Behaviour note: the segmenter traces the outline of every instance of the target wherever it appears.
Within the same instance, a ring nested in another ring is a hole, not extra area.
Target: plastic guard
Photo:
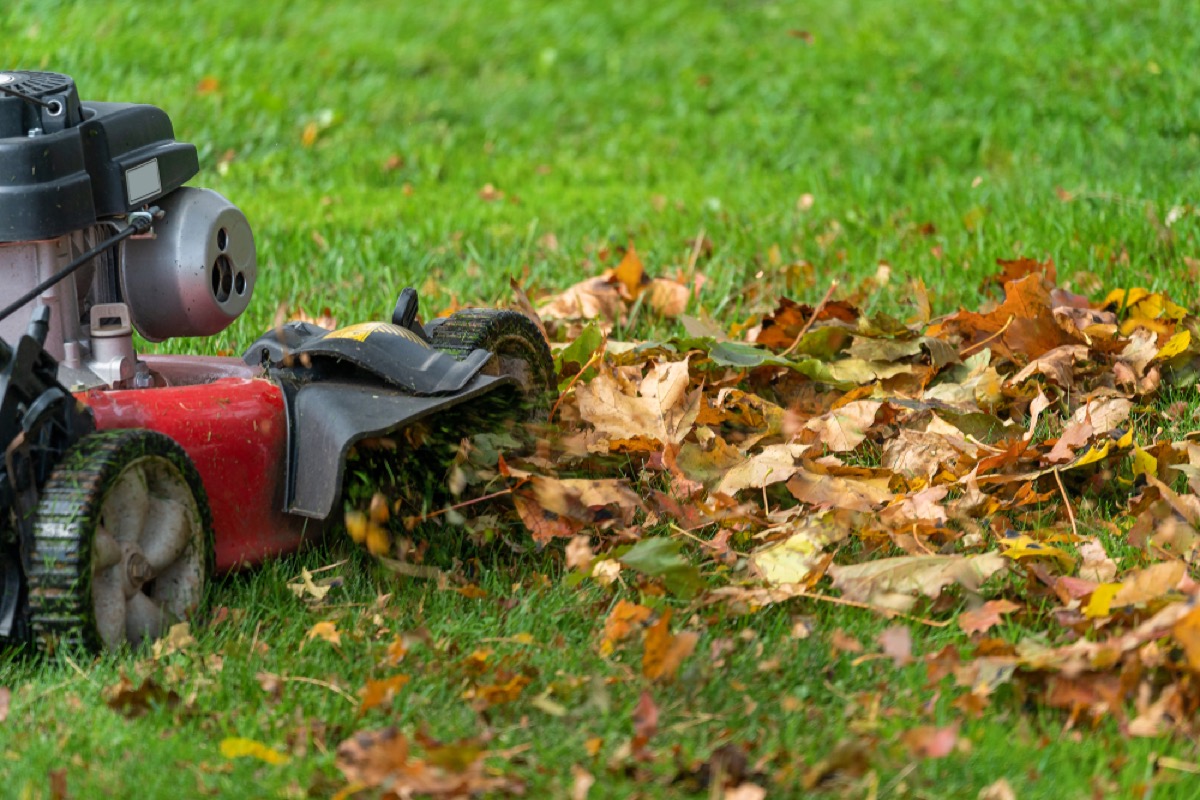
[[[349,363],[396,387],[416,395],[448,395],[464,390],[492,356],[485,350],[476,350],[461,360],[433,348],[411,330],[390,323],[366,322],[331,331],[306,323],[291,323],[262,335],[246,352],[243,360],[252,365],[266,364],[276,368],[289,366],[306,355],[314,364],[323,360]]]
[[[477,375],[463,391],[449,396],[417,396],[391,387],[358,383],[327,381],[295,385],[283,384],[291,422],[289,449],[289,475],[286,511],[306,517],[324,519],[330,515],[340,494],[346,459],[350,447],[364,438],[387,435],[422,418],[506,386],[517,386],[512,378]]]

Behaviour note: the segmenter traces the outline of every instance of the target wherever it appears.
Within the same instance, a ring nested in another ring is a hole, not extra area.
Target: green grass
[[[432,311],[458,301],[505,302],[509,275],[548,291],[596,273],[631,239],[656,275],[685,266],[693,237],[703,230],[714,249],[698,266],[711,280],[693,311],[740,322],[765,304],[741,292],[763,270],[768,303],[787,282],[769,252],[814,265],[795,298],[816,303],[832,278],[851,286],[889,261],[893,283],[868,298],[868,305],[894,309],[907,297],[906,280],[923,278],[940,310],[979,302],[976,286],[998,257],[1053,256],[1068,284],[1087,293],[1130,284],[1165,290],[1189,307],[1197,303],[1196,171],[1200,164],[1200,11],[1189,2],[856,2],[450,3],[191,2],[123,5],[17,0],[0,9],[6,68],[47,68],[74,74],[84,99],[152,102],[169,111],[180,138],[198,145],[203,167],[194,184],[218,189],[243,208],[257,231],[261,279],[250,312],[216,340],[169,343],[175,351],[238,351],[269,326],[278,306],[331,311],[343,322],[385,316],[402,285],[418,285]],[[1003,692],[982,719],[962,723],[971,751],[911,767],[894,734],[918,724],[956,721],[951,687],[925,688],[923,669],[830,654],[829,635],[842,628],[872,649],[883,622],[858,611],[801,604],[714,622],[676,684],[652,689],[663,716],[645,777],[607,766],[632,731],[631,713],[643,688],[634,646],[607,662],[595,653],[608,593],[565,586],[558,556],[468,546],[454,530],[431,529],[434,561],[464,561],[490,597],[474,601],[422,581],[386,579],[361,559],[344,566],[329,609],[308,610],[284,586],[301,571],[343,557],[324,550],[226,579],[213,601],[245,615],[197,632],[198,644],[151,667],[145,654],[42,663],[12,656],[0,666],[0,684],[15,690],[0,736],[5,789],[20,797],[50,797],[48,772],[64,768],[72,796],[330,796],[340,785],[331,750],[355,729],[394,724],[447,740],[491,729],[493,750],[529,745],[512,763],[494,763],[531,781],[530,796],[566,796],[574,763],[598,776],[591,797],[677,796],[671,747],[687,762],[728,741],[744,744],[786,788],[845,738],[867,738],[880,776],[880,797],[973,798],[982,786],[1006,776],[1022,799],[1133,795],[1141,783],[1157,798],[1193,796],[1188,783],[1152,769],[1152,752],[1197,761],[1190,741],[1127,739],[1113,723],[1062,734],[1063,714],[1026,708]],[[274,701],[255,678],[261,672],[320,681],[354,693],[366,679],[391,673],[377,666],[387,641],[423,627],[431,636],[395,669],[412,677],[395,704],[358,718],[352,705],[327,686],[293,680]],[[481,646],[536,676],[517,702],[478,717],[461,695],[470,683],[456,665]],[[129,721],[105,707],[100,690],[141,669],[178,691],[184,703]],[[221,757],[219,741],[243,735],[296,754],[285,767]],[[339,613],[341,650],[303,639],[312,624]],[[966,640],[950,632],[915,631],[921,653]],[[795,642],[791,615],[816,615],[816,634]],[[546,692],[567,714],[553,717],[531,702]],[[719,668],[707,654],[726,637],[734,646]],[[300,142],[306,124],[328,121],[310,148]],[[532,633],[533,646],[485,640]],[[479,197],[486,183],[506,194],[492,203]],[[584,748],[591,736],[604,740],[595,759]],[[214,93],[196,91],[206,76],[220,82]]]

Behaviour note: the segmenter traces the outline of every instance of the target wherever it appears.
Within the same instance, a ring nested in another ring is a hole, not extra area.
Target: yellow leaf
[[[1134,477],[1145,474],[1157,477],[1158,471],[1157,459],[1145,450],[1135,444],[1133,449],[1132,460],[1132,466]]]
[[[230,759],[246,757],[252,757],[273,765],[279,765],[286,764],[290,760],[288,756],[261,743],[250,739],[233,737],[222,740],[219,746],[220,751],[223,756]]]
[[[1106,442],[1100,447],[1092,446],[1088,451],[1068,466],[1073,467],[1083,466],[1101,461],[1108,456],[1110,448],[1110,442]]]
[[[1066,570],[1074,567],[1074,558],[1069,554],[1061,549],[1034,539],[1027,535],[1021,535],[1010,539],[1004,539],[1000,542],[1005,548],[1003,555],[1016,560],[1024,558],[1041,557],[1053,558],[1059,561]]]
[[[1128,290],[1119,289],[1115,289],[1109,292],[1102,302],[1101,306],[1111,306],[1115,305],[1119,310],[1134,305],[1151,294],[1146,289],[1139,287],[1135,287]]]
[[[316,638],[320,638],[335,646],[340,645],[340,632],[337,630],[336,623],[329,621],[322,621],[313,625],[306,635],[306,641],[312,640]]]
[[[1134,446],[1132,429],[1130,429],[1117,441],[1116,446],[1120,449],[1126,449],[1132,446]]]
[[[1169,359],[1186,351],[1191,343],[1191,335],[1189,330],[1185,329],[1174,334],[1171,338],[1159,351],[1156,356],[1156,359],[1163,360]]]
[[[1108,616],[1111,612],[1112,600],[1123,585],[1122,583],[1104,583],[1097,586],[1093,592],[1089,601],[1083,610],[1084,615],[1091,618]]]

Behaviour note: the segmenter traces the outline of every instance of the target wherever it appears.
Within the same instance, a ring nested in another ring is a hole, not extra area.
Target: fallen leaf
[[[632,750],[636,753],[643,751],[649,742],[657,732],[659,720],[659,710],[648,690],[642,690],[633,712],[633,724],[634,734],[632,744]]]
[[[958,739],[958,724],[945,727],[921,726],[904,731],[900,736],[901,740],[909,750],[914,758],[943,758],[953,752]]]
[[[575,389],[581,418],[593,427],[597,446],[607,451],[610,442],[648,437],[664,444],[679,444],[690,431],[699,412],[700,392],[688,392],[690,379],[687,359],[675,362],[656,363],[637,384],[619,379],[611,370],[602,367],[598,375],[586,385]]]
[[[620,557],[620,562],[626,566],[651,577],[661,577],[665,586],[674,593],[685,598],[691,598],[703,587],[704,583],[699,571],[682,553],[683,547],[682,542],[666,537],[659,536],[642,540]]]
[[[153,659],[158,660],[176,652],[181,652],[197,642],[191,634],[189,623],[181,622],[170,626],[166,635],[155,641],[152,646]]]
[[[968,635],[985,632],[1001,622],[1002,616],[1021,609],[1021,605],[1005,599],[988,601],[976,609],[960,613],[957,620],[960,628]]]
[[[104,692],[105,702],[108,707],[127,717],[138,718],[153,710],[160,708],[173,708],[179,705],[181,701],[180,695],[172,689],[167,689],[158,684],[151,676],[146,678],[136,687],[126,675],[122,674],[117,683],[106,688]]]
[[[340,633],[337,629],[336,623],[331,621],[321,621],[313,625],[306,634],[305,643],[317,638],[325,641],[334,646],[340,646]]]
[[[809,420],[804,427],[815,434],[817,440],[834,452],[843,452],[854,450],[865,440],[867,431],[874,424],[878,411],[883,405],[882,401],[866,400],[858,400],[843,405],[819,417]]]
[[[256,741],[245,738],[232,737],[223,739],[218,747],[223,757],[230,759],[243,758],[253,758],[274,765],[280,765],[288,763],[291,759],[287,755]]]
[[[609,614],[605,621],[603,638],[600,647],[601,655],[608,656],[614,651],[616,644],[626,639],[645,622],[650,618],[652,612],[651,608],[620,599]]]
[[[884,655],[891,659],[896,667],[902,667],[912,663],[914,659],[912,655],[913,644],[911,632],[908,627],[901,625],[891,625],[882,632],[877,639]]]
[[[847,598],[898,611],[908,611],[914,606],[916,593],[935,599],[947,585],[960,585],[969,592],[975,593],[986,579],[1007,567],[1005,558],[999,552],[972,556],[940,555],[894,557],[845,566],[830,566],[829,571],[834,587],[840,589]]]
[[[397,695],[400,689],[408,683],[410,679],[408,675],[398,674],[388,678],[377,680],[368,680],[362,691],[362,700],[359,710],[360,714],[385,703],[391,702]]]
[[[699,638],[697,632],[685,631],[678,634],[671,634],[669,630],[671,612],[669,608],[660,617],[658,621],[646,629],[644,639],[644,650],[642,664],[643,675],[652,680],[673,680],[681,664],[694,650]]]

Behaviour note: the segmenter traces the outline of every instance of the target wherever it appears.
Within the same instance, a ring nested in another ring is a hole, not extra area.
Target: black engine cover
[[[182,185],[199,171],[195,146],[175,141],[171,121],[162,110],[149,105],[93,102],[81,103],[72,78],[50,72],[0,71],[0,243],[54,238],[91,225],[99,220],[136,210]],[[19,92],[24,98],[4,91]]]

